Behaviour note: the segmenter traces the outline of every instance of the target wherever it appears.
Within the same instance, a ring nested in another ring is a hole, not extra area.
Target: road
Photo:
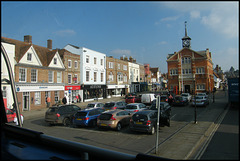
[[[236,108],[229,108],[229,110],[218,128],[211,140],[208,144],[206,149],[200,159],[203,160],[239,160],[239,109],[235,107]]]
[[[71,127],[66,127],[59,125],[54,126],[50,126],[46,124],[43,117],[39,117],[37,118],[32,118],[24,121],[24,128],[28,128],[34,130],[43,132],[44,134],[73,141],[91,145],[108,149],[122,152],[135,155],[139,153],[147,153],[151,151],[155,146],[155,142],[156,136],[143,133],[133,132],[127,127],[123,128],[120,132],[108,129],[102,129],[86,127],[75,128]],[[159,143],[163,142],[193,120],[194,118],[194,108],[190,104],[186,106],[182,106],[172,107],[171,127],[161,127],[159,137]],[[201,107],[197,108],[197,113],[199,116],[203,112],[209,108],[211,108],[211,104],[205,108],[206,107]]]

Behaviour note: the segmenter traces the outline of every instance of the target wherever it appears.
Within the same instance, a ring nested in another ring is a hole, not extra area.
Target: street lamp
[[[195,108],[194,109],[194,123],[197,124],[197,117],[196,104],[196,89],[195,85],[196,87],[195,73],[193,74],[194,88],[194,102],[195,100],[194,104]]]

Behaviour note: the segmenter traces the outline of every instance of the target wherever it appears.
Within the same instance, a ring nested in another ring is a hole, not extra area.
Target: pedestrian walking
[[[67,100],[65,95],[63,99],[62,98],[62,103],[65,104],[67,103]]]
[[[51,100],[49,96],[47,98],[47,108],[51,107],[50,106],[50,104]]]
[[[24,118],[22,114],[20,115],[22,126],[23,124]],[[18,124],[18,120],[16,116],[14,118],[14,122],[15,122],[17,126]]]
[[[79,93],[78,95],[78,101],[80,104],[81,101],[81,97]]]

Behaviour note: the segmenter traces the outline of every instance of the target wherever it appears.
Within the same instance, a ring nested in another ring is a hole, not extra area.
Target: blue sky
[[[188,1],[184,2],[164,1],[135,1],[131,2],[121,1],[104,2],[98,1],[92,2],[88,1],[84,2],[77,1],[67,2],[58,1],[48,2],[44,1],[28,2],[13,2],[1,1],[1,35],[6,37],[23,41],[24,35],[31,35],[33,44],[43,46],[47,46],[47,40],[52,38],[53,44],[53,48],[63,48],[68,44],[72,44],[81,47],[85,47],[105,54],[117,58],[124,55],[134,57],[140,64],[148,63],[152,67],[159,67],[162,73],[167,72],[167,65],[166,60],[167,54],[173,53],[182,49],[182,43],[181,38],[184,37],[184,22],[187,21],[187,26],[188,36],[192,38],[191,45],[193,50],[197,51],[209,49],[212,54],[212,59],[215,67],[218,63],[224,71],[229,70],[232,65],[235,69],[239,69],[239,1],[234,1],[192,2]]]

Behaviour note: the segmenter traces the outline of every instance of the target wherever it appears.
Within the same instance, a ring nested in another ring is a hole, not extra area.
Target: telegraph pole
[[[156,106],[158,111],[157,114],[157,122],[156,137],[156,145],[155,154],[157,154],[158,150],[158,144],[159,132],[159,128],[160,114],[160,95],[158,95],[156,99]]]

